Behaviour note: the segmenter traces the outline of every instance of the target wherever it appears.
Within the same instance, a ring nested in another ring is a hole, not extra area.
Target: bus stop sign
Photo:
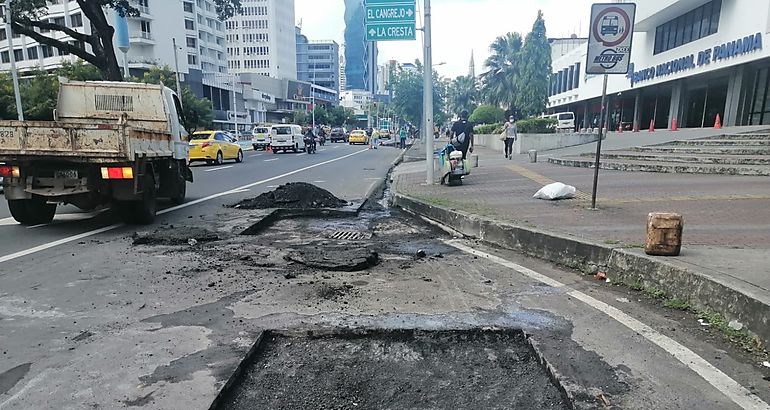
[[[586,74],[627,74],[631,55],[633,32],[636,4],[632,3],[611,3],[609,4],[593,4],[591,11],[591,20],[587,55]]]

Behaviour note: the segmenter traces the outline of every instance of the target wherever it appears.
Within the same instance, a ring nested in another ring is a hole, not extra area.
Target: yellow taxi
[[[234,141],[232,137],[221,131],[202,131],[196,132],[190,136],[190,143],[189,162],[204,161],[210,164],[220,165],[226,160],[235,160],[236,164],[243,162],[243,152],[239,144]]]
[[[350,145],[357,144],[369,144],[369,138],[365,130],[353,130],[349,136],[348,141]]]

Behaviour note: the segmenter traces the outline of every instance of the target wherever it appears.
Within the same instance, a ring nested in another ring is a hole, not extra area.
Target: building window
[[[196,55],[188,54],[187,58],[188,60],[188,64],[191,65],[197,65],[197,57]]]
[[[43,58],[47,58],[55,56],[54,55],[54,51],[52,46],[46,45],[41,45],[41,47]]]
[[[189,19],[185,19],[185,28],[188,30],[194,30],[194,21]]]
[[[17,49],[13,51],[15,60],[18,61],[23,61],[24,59],[24,57],[23,50],[19,49]]]
[[[716,33],[718,29],[721,10],[722,0],[714,0],[703,5],[665,23],[656,28],[653,54],[658,54],[678,47]]]
[[[197,42],[195,38],[191,37],[186,37],[186,44],[188,48],[196,48],[197,46]]]
[[[82,27],[83,25],[82,16],[79,12],[70,16],[71,26],[72,27]]]
[[[33,60],[38,59],[38,52],[37,47],[27,48],[27,55],[29,60]]]
[[[142,20],[140,22],[141,36],[144,38],[151,38],[151,25],[149,21]]]
[[[2,61],[2,63],[10,63],[10,59],[8,51],[4,51],[0,52],[0,61]]]
[[[60,26],[64,26],[66,25],[66,21],[64,17],[57,17],[53,19],[52,18],[52,23]]]
[[[5,29],[3,28],[1,29],[0,30],[0,41],[5,41],[7,39],[7,35]]]
[[[189,13],[193,13],[193,4],[188,2],[183,2],[183,8],[185,12]]]

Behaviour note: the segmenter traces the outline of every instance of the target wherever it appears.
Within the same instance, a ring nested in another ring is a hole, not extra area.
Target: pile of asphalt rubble
[[[272,191],[264,193],[254,198],[244,200],[232,206],[233,208],[250,210],[257,209],[280,208],[302,209],[321,208],[339,208],[349,205],[346,201],[338,198],[328,191],[314,185],[302,182],[284,184]]]

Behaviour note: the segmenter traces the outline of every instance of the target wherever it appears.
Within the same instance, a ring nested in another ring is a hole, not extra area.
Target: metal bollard
[[[537,151],[535,150],[530,150],[528,151],[529,157],[529,159],[531,163],[536,163],[537,161]]]

